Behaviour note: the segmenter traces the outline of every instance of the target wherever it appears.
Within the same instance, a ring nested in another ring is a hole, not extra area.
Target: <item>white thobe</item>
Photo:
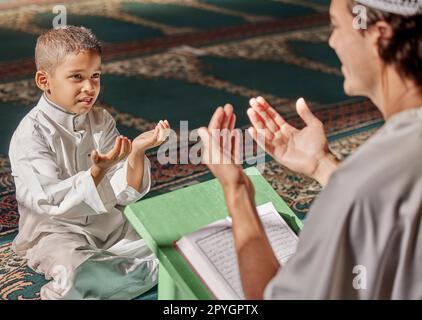
[[[136,233],[122,213],[123,206],[135,202],[148,192],[150,187],[150,161],[146,158],[141,190],[136,190],[127,184],[127,160],[120,162],[110,169],[100,183],[96,187],[90,172],[91,162],[90,153],[95,149],[102,153],[106,153],[113,148],[118,132],[115,121],[107,111],[101,108],[93,108],[87,113],[80,115],[69,113],[50,101],[43,95],[36,106],[23,118],[13,135],[10,146],[9,155],[16,188],[16,196],[20,217],[18,234],[13,243],[13,248],[17,254],[26,258],[29,267],[45,276],[50,282],[41,288],[41,299],[129,299],[139,295],[153,287],[157,282],[157,274],[158,262],[156,258]]]
[[[422,299],[422,160],[422,107],[398,113],[391,117],[382,128],[351,156],[346,159],[332,176],[328,184],[318,196],[310,210],[295,254],[270,282],[265,291],[266,299]]]

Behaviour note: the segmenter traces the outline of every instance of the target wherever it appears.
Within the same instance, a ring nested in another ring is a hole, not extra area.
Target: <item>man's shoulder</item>
[[[349,205],[376,208],[380,208],[385,204],[403,198],[404,193],[410,193],[422,187],[422,162],[419,160],[422,156],[422,149],[417,147],[419,143],[422,132],[417,128],[404,134],[400,132],[392,134],[387,134],[383,132],[379,135],[375,136],[369,140],[352,155],[347,158],[341,165],[337,171],[333,173],[328,186],[329,195],[336,195],[341,198],[343,203]]]
[[[361,182],[369,187],[373,187],[372,183],[378,184],[382,179],[386,183],[389,181],[393,182],[399,177],[413,177],[418,174],[422,178],[422,162],[418,160],[422,157],[422,149],[418,147],[422,136],[422,126],[415,126],[412,128],[404,128],[393,132],[389,132],[382,128],[375,134],[357,150],[344,161],[338,173],[351,182],[357,182],[358,187],[362,187]]]

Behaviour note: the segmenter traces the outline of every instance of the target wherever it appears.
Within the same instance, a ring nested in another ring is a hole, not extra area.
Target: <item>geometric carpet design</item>
[[[129,0],[93,1],[61,1],[67,11],[67,24],[88,26],[104,45],[102,89],[96,105],[106,108],[115,118],[119,131],[130,138],[152,128],[159,119],[167,118],[177,131],[180,121],[188,121],[190,130],[206,125],[214,109],[227,102],[233,103],[237,115],[238,127],[248,127],[247,110],[249,97],[263,95],[290,122],[299,127],[304,125],[295,113],[294,103],[298,97],[305,97],[313,111],[324,123],[332,151],[340,158],[345,158],[369,138],[383,123],[381,113],[365,98],[352,98],[344,95],[339,61],[327,44],[330,32],[328,14],[329,0],[247,0]],[[11,249],[11,243],[17,232],[19,219],[8,157],[8,147],[12,133],[23,116],[34,106],[41,94],[33,82],[34,67],[33,54],[36,37],[50,27],[55,14],[52,9],[56,2],[49,0],[23,0],[19,1],[1,1],[0,6],[0,41],[8,46],[0,49],[0,206],[0,299],[39,299],[39,290],[47,280],[27,267],[24,260],[16,256]],[[288,170],[269,159],[262,174],[300,218],[306,222],[306,212],[322,188],[317,182]],[[148,155],[152,164],[152,186],[147,198],[211,179],[211,174],[204,165],[183,164],[159,165],[156,153],[153,149]],[[155,287],[139,299],[156,299]]]

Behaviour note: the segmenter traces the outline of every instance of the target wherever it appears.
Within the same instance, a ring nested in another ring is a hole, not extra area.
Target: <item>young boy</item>
[[[93,107],[100,90],[101,58],[101,46],[93,34],[87,29],[82,27],[69,26],[50,30],[38,38],[35,53],[37,71],[34,80],[43,93],[38,103],[21,121],[12,138],[9,153],[16,189],[16,196],[20,215],[19,232],[12,246],[17,254],[26,258],[29,267],[52,280],[41,289],[41,299],[131,299],[147,291],[157,283],[158,261],[122,214],[122,206],[135,202],[148,192],[150,187],[150,164],[144,151],[163,143],[169,123],[161,120],[154,130],[140,135],[131,142],[128,138],[119,135],[114,120],[108,112],[103,109]]]

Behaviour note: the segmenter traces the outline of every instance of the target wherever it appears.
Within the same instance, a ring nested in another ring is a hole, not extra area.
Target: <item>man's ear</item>
[[[378,21],[370,28],[370,32],[369,33],[372,40],[372,45],[374,54],[379,57],[379,48],[382,47],[386,47],[387,45],[391,40],[394,34],[393,27],[392,29],[391,25],[384,21]]]
[[[43,71],[44,70],[40,70],[36,72],[35,76],[35,80],[36,84],[42,91],[50,93],[49,90],[49,81],[47,72]]]

